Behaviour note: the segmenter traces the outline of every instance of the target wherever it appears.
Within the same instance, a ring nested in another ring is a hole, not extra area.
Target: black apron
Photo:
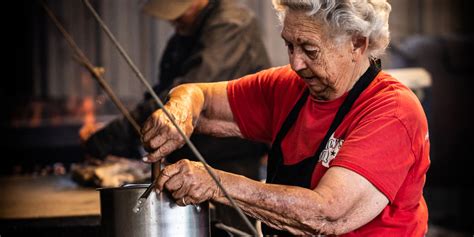
[[[298,163],[291,165],[284,165],[283,160],[283,155],[281,149],[281,142],[297,118],[301,109],[307,100],[310,91],[306,89],[293,108],[285,120],[272,145],[271,151],[268,156],[267,177],[266,183],[288,185],[306,188],[310,188],[313,172],[318,162],[320,154],[324,149],[330,137],[341,123],[346,115],[350,110],[355,101],[374,79],[380,70],[376,65],[372,64],[356,83],[347,96],[344,102],[339,108],[337,113],[331,125],[314,156],[306,158]],[[292,236],[289,232],[274,229],[262,223],[262,231],[264,235]]]

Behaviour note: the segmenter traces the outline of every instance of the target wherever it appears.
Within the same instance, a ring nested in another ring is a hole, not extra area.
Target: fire
[[[95,108],[95,101],[93,96],[85,96],[82,102],[80,109],[83,116],[83,125],[79,132],[79,134],[82,140],[86,140],[91,135],[98,129],[98,124],[96,123]],[[86,93],[93,94],[93,87],[92,85],[93,81],[89,73],[83,73],[81,77],[82,81],[83,87],[86,88]],[[105,70],[101,67],[94,68],[98,74],[103,75]]]
[[[94,101],[92,97],[91,96],[87,96],[83,101],[82,107],[84,112],[84,124],[94,124],[96,120],[95,117],[95,112]]]
[[[82,103],[81,109],[83,113],[83,125],[79,133],[81,138],[85,140],[96,130],[96,121],[95,110],[94,101],[92,97],[90,96],[86,96],[88,97],[85,97]]]

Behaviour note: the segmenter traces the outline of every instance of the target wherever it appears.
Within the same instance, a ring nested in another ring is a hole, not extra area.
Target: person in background
[[[154,86],[154,90],[164,101],[171,88],[184,83],[197,82],[212,82],[232,79],[270,67],[270,63],[258,27],[254,13],[244,6],[233,0],[150,0],[145,3],[143,7],[144,12],[160,19],[168,21],[173,25],[175,32],[169,40],[167,44],[161,59],[158,84]],[[217,138],[205,135],[195,135],[190,138],[207,161],[212,166],[258,180],[260,160],[267,153],[267,145],[237,138]],[[127,157],[141,157],[138,148],[141,144],[140,139],[132,127],[123,117],[113,121],[101,129],[96,130],[83,131],[82,135],[87,153],[94,157],[102,158],[110,154]],[[146,93],[144,100],[130,113],[141,125],[158,107],[153,99]],[[225,224],[245,230],[247,226],[231,217],[238,215],[232,210],[227,210],[221,216],[217,207],[217,214]],[[189,158],[194,158],[188,146],[167,155],[167,161],[172,163],[184,157]]]
[[[272,143],[268,161],[267,183],[258,182],[239,175],[212,168],[229,194],[246,214],[261,220],[263,233],[270,236],[307,235],[376,236],[424,236],[427,232],[428,210],[422,194],[429,163],[430,146],[427,121],[420,102],[412,91],[390,75],[381,70],[376,58],[383,53],[389,42],[388,20],[391,7],[386,0],[274,0],[274,5],[280,15],[283,25],[281,35],[288,49],[290,65],[269,69],[234,80],[214,83],[198,83],[181,85],[173,89],[165,108],[177,118],[178,124],[187,134],[202,133],[225,137],[234,136]],[[183,159],[164,168],[157,180],[157,189],[170,191],[179,205],[192,205],[208,200],[231,205],[200,163]],[[184,139],[177,139],[176,131],[161,110],[156,110],[142,128],[144,145],[154,151],[147,156],[148,162],[155,162],[182,145]]]

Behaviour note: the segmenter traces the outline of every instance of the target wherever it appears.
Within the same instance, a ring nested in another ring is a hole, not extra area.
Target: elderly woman
[[[176,87],[170,94],[166,108],[171,112],[187,135],[198,132],[222,136],[237,136],[273,144],[269,157],[267,183],[257,182],[238,175],[215,170],[222,184],[246,214],[262,220],[264,234],[284,235],[289,233],[298,235],[321,234],[352,236],[423,236],[427,230],[427,209],[422,193],[426,172],[429,166],[429,144],[427,123],[422,107],[414,94],[394,78],[380,70],[373,60],[383,52],[389,42],[388,19],[390,5],[384,0],[276,0],[274,4],[284,25],[281,35],[288,49],[290,65],[267,70],[232,81],[204,84],[189,84]],[[200,163],[183,160],[166,167],[158,178],[158,188],[169,190],[179,205],[199,203],[208,200],[228,204],[227,200]],[[154,151],[145,160],[152,162],[162,158],[185,143],[160,109],[148,119],[143,128],[143,142]]]

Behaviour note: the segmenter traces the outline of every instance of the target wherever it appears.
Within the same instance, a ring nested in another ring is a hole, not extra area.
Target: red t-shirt
[[[338,166],[349,169],[363,176],[384,194],[390,202],[377,217],[365,225],[342,236],[423,236],[427,230],[428,210],[422,194],[426,173],[429,166],[429,142],[427,120],[420,103],[411,90],[389,75],[382,71],[356,101],[328,144],[325,158],[319,161],[313,173],[311,186],[313,190],[329,167]],[[244,136],[248,139],[270,143],[274,140],[285,119],[307,86],[289,66],[270,69],[229,82],[227,89],[229,101],[235,120]],[[283,140],[281,146],[285,164],[294,164],[308,157],[313,156],[333,120],[338,109],[348,93],[332,101],[315,101],[309,96],[301,111],[298,118]]]

